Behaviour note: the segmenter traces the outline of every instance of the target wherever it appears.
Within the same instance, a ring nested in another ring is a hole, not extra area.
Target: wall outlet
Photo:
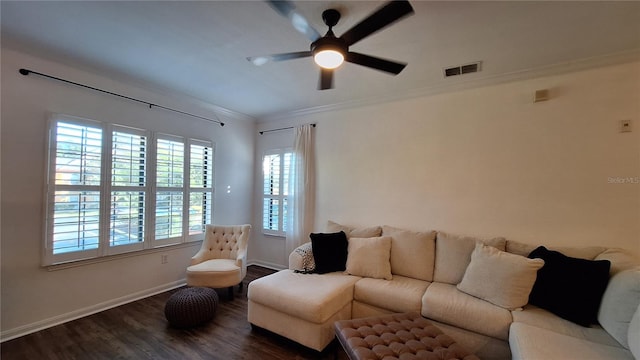
[[[620,123],[620,132],[630,132],[632,131],[631,120],[621,120]]]
[[[543,89],[539,90],[536,90],[534,94],[534,103],[545,101],[549,100],[550,98],[548,89]]]
[[[168,255],[164,254],[162,254],[161,257],[161,264],[167,264],[168,262]]]

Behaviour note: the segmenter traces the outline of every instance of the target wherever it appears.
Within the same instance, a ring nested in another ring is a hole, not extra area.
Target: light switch
[[[620,132],[630,132],[632,131],[631,120],[621,120],[620,123]]]

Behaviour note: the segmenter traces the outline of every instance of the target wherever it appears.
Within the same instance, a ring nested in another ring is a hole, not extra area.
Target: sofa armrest
[[[313,255],[312,251],[311,242],[306,243],[301,245],[292,251],[289,256],[289,269],[294,270],[307,271],[315,269],[315,263],[313,259]]]
[[[247,269],[247,249],[244,249],[238,253],[235,261],[236,265],[236,266],[240,267],[241,271],[241,276],[243,280],[246,275]]]
[[[190,260],[190,265],[196,265],[203,262],[208,259],[206,257],[207,253],[205,249],[201,248]]]

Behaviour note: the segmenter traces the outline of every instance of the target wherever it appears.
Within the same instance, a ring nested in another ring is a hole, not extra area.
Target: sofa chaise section
[[[321,351],[334,339],[333,323],[338,320],[351,319],[354,284],[361,278],[340,273],[314,274],[306,274],[296,273],[291,270],[283,270],[268,276],[257,279],[250,283],[248,289],[248,320],[251,324],[266,329],[295,341],[310,348]]]

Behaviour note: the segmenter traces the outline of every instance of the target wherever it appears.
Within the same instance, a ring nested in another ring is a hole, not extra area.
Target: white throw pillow
[[[528,298],[537,276],[537,272],[544,264],[543,259],[529,259],[522,256],[501,251],[493,247],[477,243],[471,257],[471,261],[465,272],[462,280],[456,287],[461,291],[507,309],[512,310],[522,307],[528,303]]]
[[[605,330],[623,346],[628,349],[630,345],[627,340],[627,336],[629,329],[629,325],[636,309],[640,306],[640,267],[620,272],[612,277],[610,279],[601,301],[598,313],[598,321]],[[636,342],[640,341],[638,338]]]
[[[636,359],[640,359],[640,341],[637,340],[640,339],[640,307],[639,305],[635,312],[629,325],[628,334],[628,341],[630,348],[630,350]]]
[[[390,260],[391,241],[391,237],[355,238],[348,239],[348,254],[345,273],[358,276],[390,280],[392,279]]]

